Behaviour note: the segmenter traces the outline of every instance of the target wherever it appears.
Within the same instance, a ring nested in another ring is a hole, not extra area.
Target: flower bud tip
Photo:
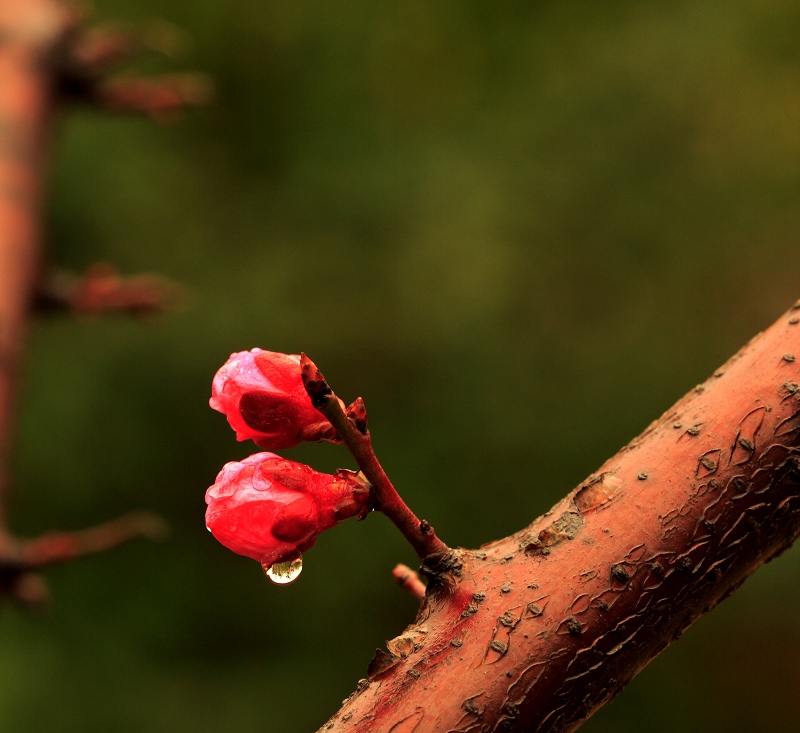
[[[320,410],[324,408],[332,391],[325,378],[315,364],[301,351],[300,360],[302,381],[306,391],[308,394],[312,404],[316,409]]]

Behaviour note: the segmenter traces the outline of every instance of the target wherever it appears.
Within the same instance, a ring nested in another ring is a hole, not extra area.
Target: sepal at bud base
[[[234,353],[218,371],[213,380],[210,407],[225,414],[239,441],[251,439],[262,448],[276,450],[292,447],[303,441],[325,441],[340,442],[336,432],[328,420],[313,407],[301,380],[300,356],[266,351],[256,348],[248,352]]]
[[[363,517],[370,509],[370,486],[350,471],[339,471],[336,476],[317,472],[305,465],[288,460],[271,453],[258,453],[238,462],[227,463],[220,472],[215,483],[206,491],[206,526],[220,543],[237,553],[251,558],[267,566],[293,558],[313,546],[319,533],[350,517]]]

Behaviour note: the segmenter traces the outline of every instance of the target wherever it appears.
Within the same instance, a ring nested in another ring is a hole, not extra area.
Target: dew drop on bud
[[[298,578],[303,568],[302,555],[291,560],[270,565],[262,562],[262,566],[267,577],[274,583],[282,585],[289,584]]]

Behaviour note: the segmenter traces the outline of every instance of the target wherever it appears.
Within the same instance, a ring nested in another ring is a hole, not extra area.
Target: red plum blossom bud
[[[329,440],[338,443],[338,436],[329,421],[313,407],[302,382],[299,356],[266,351],[256,348],[248,352],[234,353],[215,375],[212,386],[212,395],[209,403],[212,408],[225,414],[239,441],[251,439],[262,448],[274,450],[292,447],[303,441]]]
[[[369,490],[349,471],[340,471],[336,476],[317,472],[305,465],[285,459],[271,453],[258,453],[238,462],[228,462],[222,469],[215,482],[206,492],[206,526],[220,543],[235,552],[261,562],[265,567],[292,559],[312,546],[320,532],[349,517],[363,516],[368,512]]]

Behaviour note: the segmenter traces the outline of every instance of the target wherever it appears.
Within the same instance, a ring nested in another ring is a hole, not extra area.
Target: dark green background
[[[96,18],[140,22],[156,16],[184,28],[193,42],[190,54],[177,61],[155,58],[140,64],[144,71],[204,70],[217,84],[216,102],[170,127],[76,109],[64,119],[55,156],[49,227],[52,263],[78,270],[105,259],[128,273],[158,271],[185,284],[190,306],[146,324],[119,319],[39,322],[31,334],[15,468],[12,525],[21,534],[89,525],[136,507],[157,510],[169,520],[172,535],[160,545],[143,542],[48,572],[54,598],[50,613],[36,618],[7,606],[0,617],[0,731],[305,733],[323,723],[364,674],[373,650],[412,619],[415,605],[390,580],[393,563],[415,558],[383,516],[346,524],[320,537],[297,584],[282,588],[268,583],[257,564],[226,551],[205,532],[203,494],[223,463],[256,450],[235,441],[223,418],[206,407],[212,375],[232,351],[255,347],[311,354],[344,398],[365,397],[378,454],[408,502],[451,544],[471,547],[512,532],[545,510],[800,296],[800,1],[600,2],[471,1],[222,2],[96,0]],[[797,550],[764,569],[659,659],[616,702],[587,723],[585,731],[796,731],[800,634]],[[311,444],[287,453],[322,470],[353,465],[340,447]]]

